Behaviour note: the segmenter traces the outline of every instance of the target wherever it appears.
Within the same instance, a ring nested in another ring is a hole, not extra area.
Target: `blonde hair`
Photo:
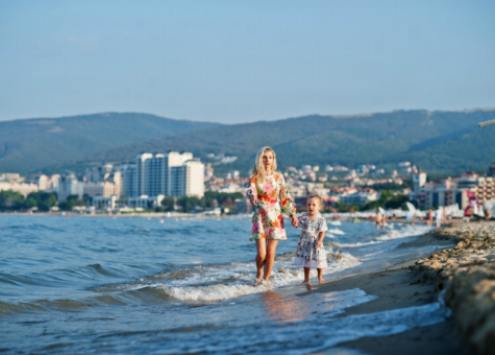
[[[311,194],[307,197],[306,202],[307,204],[311,199],[315,199],[318,200],[320,208],[320,210],[323,206],[323,201],[321,196],[317,194]]]
[[[267,152],[271,152],[273,155],[273,159],[272,170],[274,174],[277,170],[277,160],[275,151],[270,147],[269,146],[265,146],[260,149],[260,150],[257,155],[254,168],[253,169],[253,176],[258,176],[262,177],[266,174],[262,159],[263,155]]]

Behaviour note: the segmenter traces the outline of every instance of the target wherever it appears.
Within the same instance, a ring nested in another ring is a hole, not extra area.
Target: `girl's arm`
[[[323,241],[325,236],[325,232],[324,231],[320,231],[318,235],[317,244],[317,248],[321,248],[323,245]]]
[[[320,223],[318,236],[317,243],[317,248],[321,248],[323,246],[323,242],[325,235],[325,233],[328,229],[326,221],[324,217],[320,217],[321,219]]]

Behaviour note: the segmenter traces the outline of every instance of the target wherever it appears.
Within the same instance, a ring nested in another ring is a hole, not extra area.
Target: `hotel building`
[[[130,164],[122,166],[123,181],[123,196],[129,199],[143,197],[154,198],[160,196],[190,196],[203,197],[204,193],[204,182],[205,168],[203,163],[197,159],[194,159],[192,153],[167,152],[154,154],[150,153],[144,153],[137,156],[135,164]]]

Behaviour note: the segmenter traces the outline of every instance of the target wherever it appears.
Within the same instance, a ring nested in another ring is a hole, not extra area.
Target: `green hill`
[[[401,110],[391,112],[341,117],[316,115],[253,123],[229,125],[173,120],[151,115],[132,113],[112,113],[54,119],[43,119],[0,123],[0,171],[34,172],[76,167],[89,162],[132,160],[136,154],[145,151],[187,150],[204,159],[208,153],[235,155],[240,158],[224,168],[246,171],[251,167],[255,154],[262,145],[271,145],[279,154],[280,166],[310,164],[343,164],[352,166],[363,163],[392,164],[402,160],[409,160],[431,172],[450,174],[468,170],[484,171],[490,162],[495,159],[495,126],[481,129],[476,125],[481,121],[495,117],[495,111],[445,111]]]
[[[200,129],[217,126],[217,124],[168,119],[153,115],[140,113],[102,113],[97,114],[55,118],[48,118],[17,120],[5,122],[0,122],[0,171],[13,171],[25,173],[40,171],[54,171],[70,166],[75,166],[83,162],[90,161],[101,152],[119,147],[185,133]]]
[[[133,156],[141,151],[169,148],[192,151],[197,155],[204,157],[208,152],[232,154],[238,156],[238,160],[228,167],[247,171],[251,166],[257,151],[264,145],[271,145],[279,154],[279,163],[283,166],[291,165],[336,163],[348,165],[355,165],[363,163],[373,163],[390,165],[402,160],[410,160],[429,171],[445,174],[461,172],[467,170],[484,170],[495,157],[495,127],[480,129],[477,124],[481,121],[495,117],[495,111],[445,112],[439,111],[410,110],[344,117],[314,115],[274,121],[220,126],[192,132],[178,136],[157,140],[115,151],[104,152],[100,157],[108,159],[118,156],[121,160],[128,156]]]

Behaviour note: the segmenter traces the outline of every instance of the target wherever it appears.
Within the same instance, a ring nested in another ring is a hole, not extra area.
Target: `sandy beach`
[[[421,282],[411,269],[415,261],[410,261],[380,272],[355,276],[329,283],[317,290],[319,292],[337,291],[359,287],[369,294],[377,296],[376,300],[350,308],[345,315],[361,314],[422,305],[434,302],[438,299],[438,293],[434,284],[430,282]],[[339,344],[342,348],[352,349],[371,354],[466,354],[470,354],[469,348],[456,329],[452,318],[444,322],[431,326],[417,328],[394,335],[382,337],[367,337]]]
[[[495,354],[495,223],[484,222],[468,223],[459,222],[423,236],[411,243],[400,246],[411,247],[429,244],[445,243],[445,248],[419,260],[411,260],[389,267],[382,271],[354,276],[335,281],[331,281],[319,288],[316,292],[338,291],[359,287],[369,294],[379,296],[376,300],[350,308],[346,311],[346,315],[368,313],[427,304],[444,297],[446,304],[452,311],[452,316],[447,320],[436,325],[411,329],[395,335],[380,337],[367,337],[339,344],[344,348],[357,350],[365,353],[378,354]]]

